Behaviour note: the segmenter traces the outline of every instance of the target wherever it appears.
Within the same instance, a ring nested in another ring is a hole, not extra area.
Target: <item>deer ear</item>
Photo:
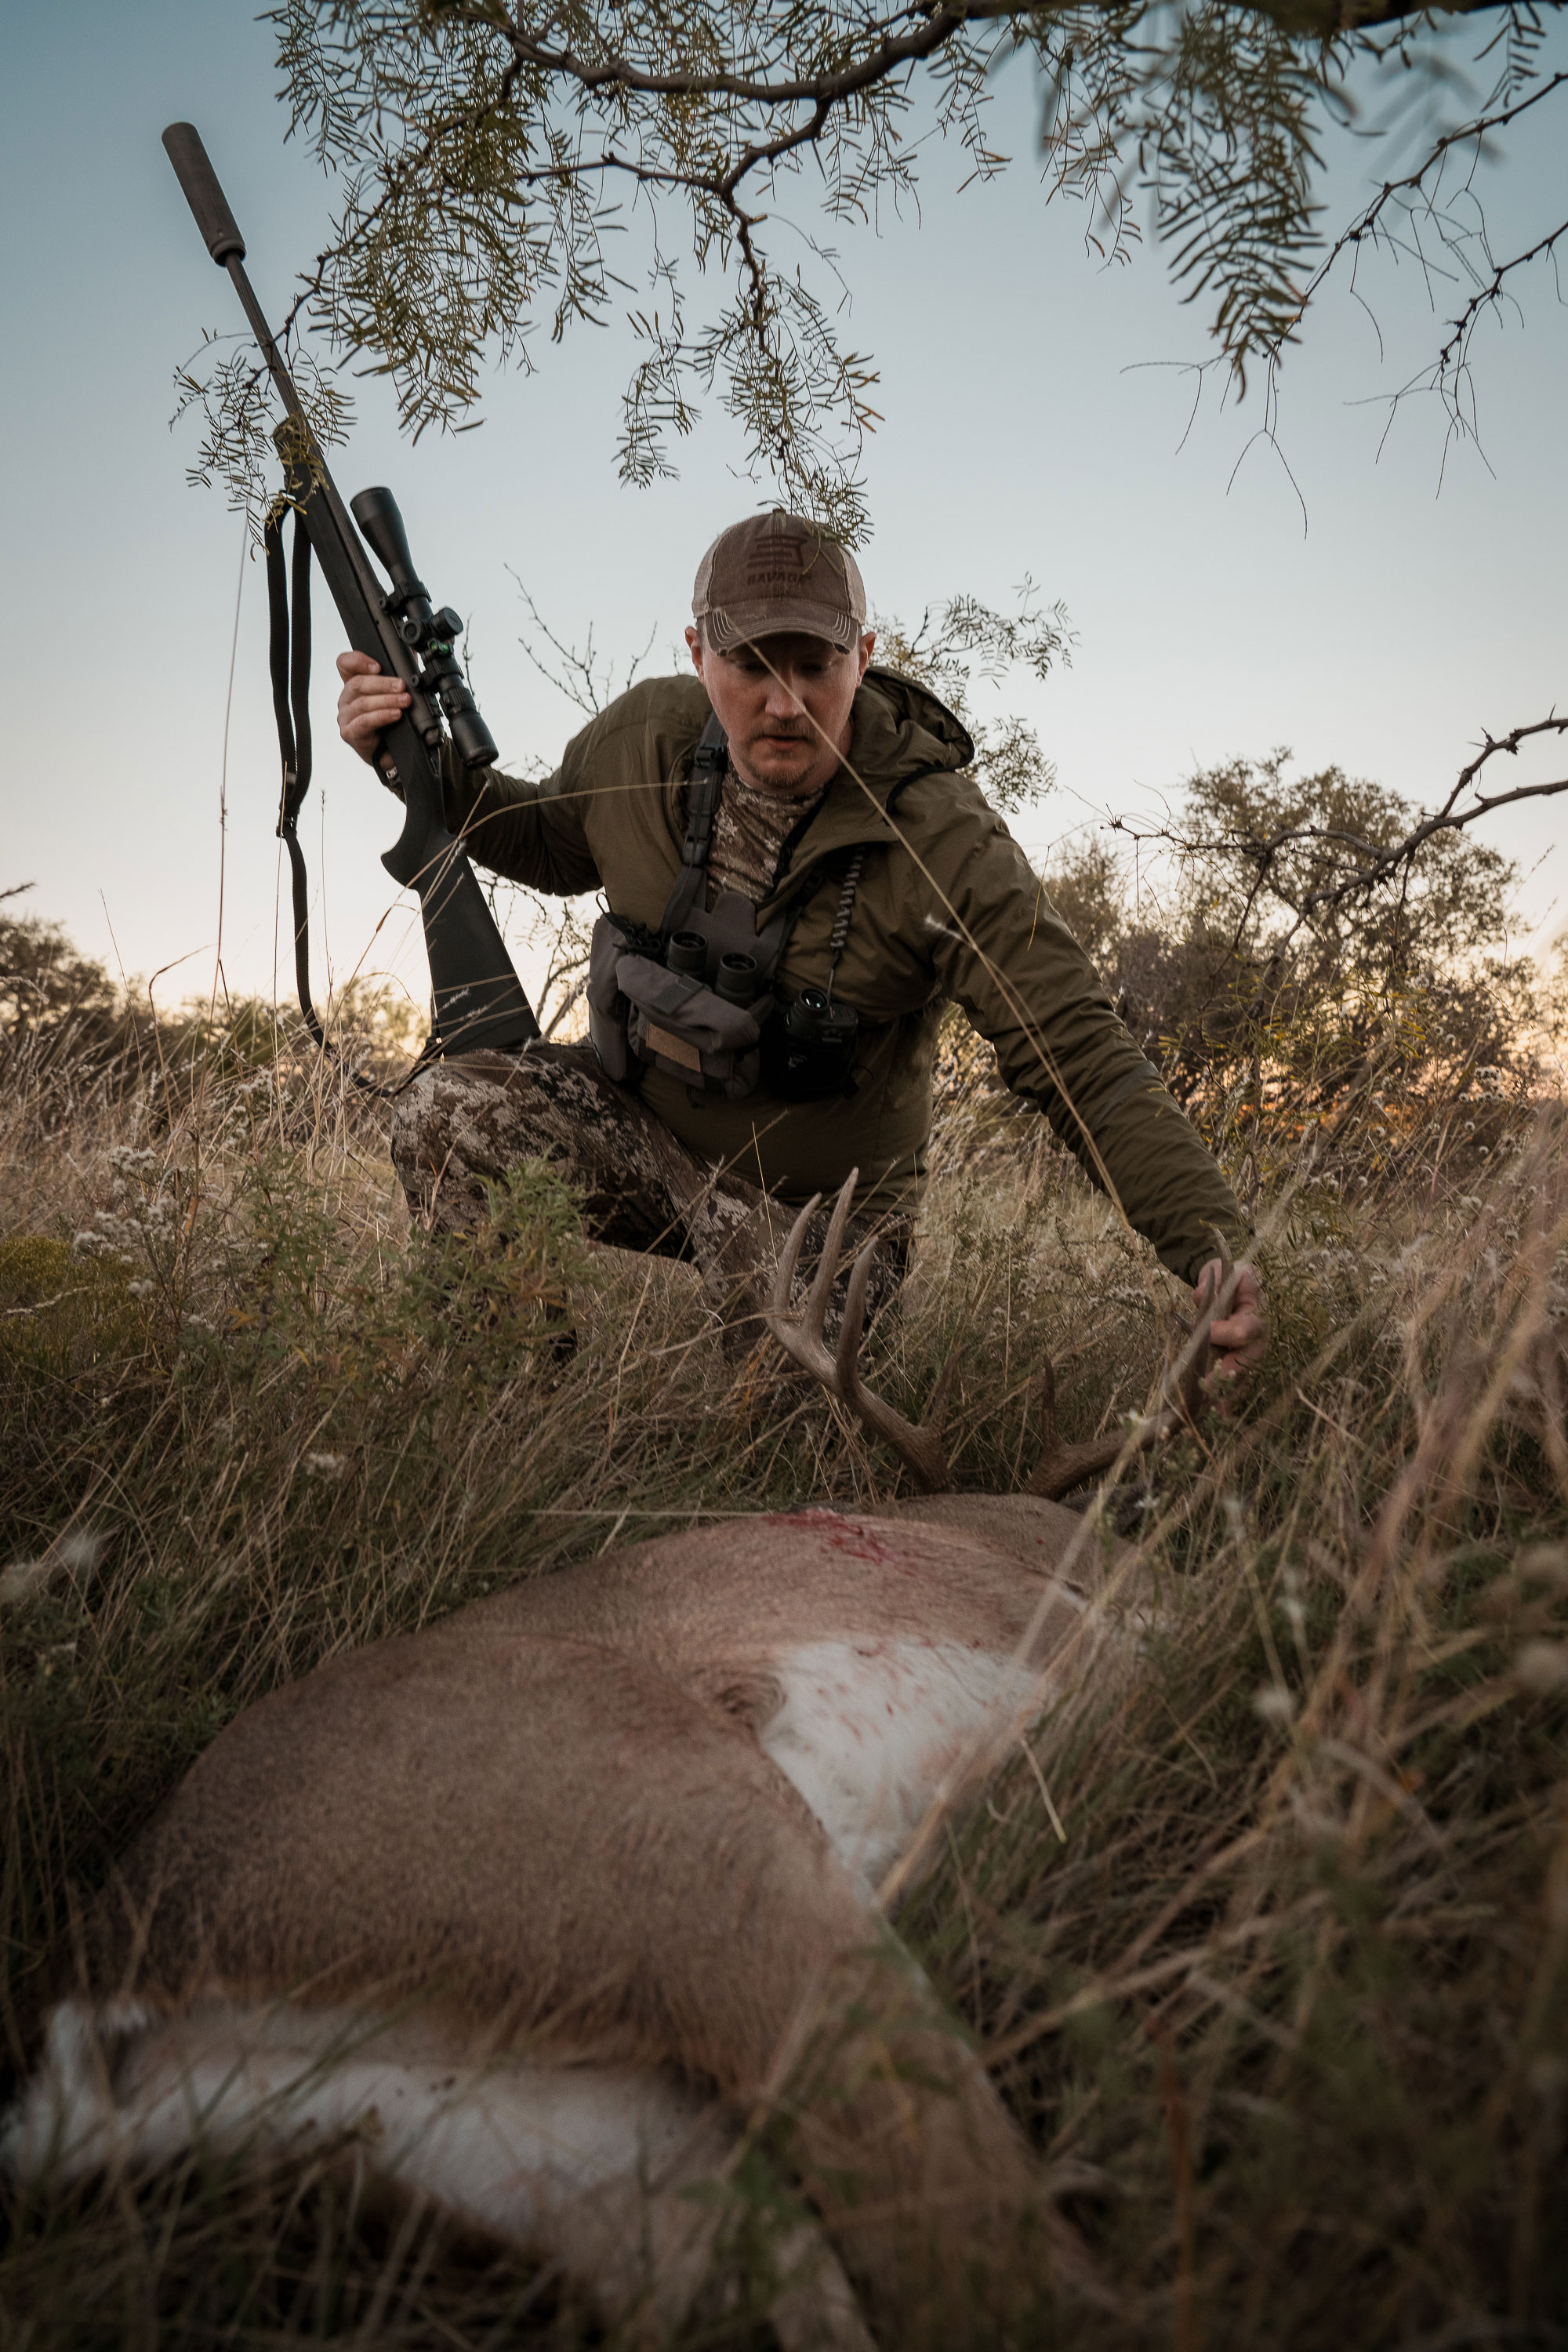
[[[731,1664],[699,1668],[685,1679],[689,1689],[754,1732],[759,1732],[778,1714],[784,1703],[784,1689],[778,1676],[763,1667],[738,1667]]]

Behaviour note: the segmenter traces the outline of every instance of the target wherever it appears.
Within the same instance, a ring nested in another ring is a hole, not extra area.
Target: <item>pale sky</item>
[[[1078,631],[1075,666],[1043,687],[1011,686],[1059,769],[1058,789],[1017,827],[1035,858],[1108,810],[1152,813],[1197,766],[1287,743],[1309,769],[1336,761],[1426,803],[1443,794],[1480,735],[1568,705],[1562,570],[1568,532],[1568,312],[1541,269],[1523,286],[1524,314],[1485,330],[1478,388],[1485,451],[1453,449],[1439,489],[1445,419],[1432,402],[1405,410],[1379,454],[1386,394],[1433,355],[1441,326],[1413,268],[1366,278],[1387,345],[1347,293],[1327,299],[1285,373],[1280,433],[1307,516],[1278,457],[1247,442],[1258,418],[1206,399],[1190,433],[1187,362],[1208,355],[1200,314],[1175,300],[1152,254],[1108,274],[1084,255],[1082,214],[1046,204],[1029,154],[1029,90],[1019,74],[992,134],[1021,159],[1005,180],[952,199],[959,161],[930,150],[922,215],[837,240],[855,304],[845,339],[878,359],[884,424],[868,451],[874,537],[860,557],[874,604],[908,621],[955,590],[1002,604],[1026,572]],[[196,121],[247,239],[252,281],[274,315],[325,230],[331,194],[305,151],[284,144],[267,28],[233,0],[89,0],[68,13],[11,4],[4,93],[5,334],[9,730],[0,883],[35,882],[24,908],[64,922],[80,945],[174,998],[209,988],[219,920],[220,807],[228,712],[222,954],[230,987],[290,992],[274,826],[278,784],[260,566],[242,563],[242,527],[217,495],[186,488],[195,435],[169,429],[172,371],[209,329],[239,323],[227,278],[209,262],[158,141],[169,120]],[[626,660],[655,633],[654,667],[672,666],[699,554],[716,531],[767,497],[737,476],[738,442],[716,413],[680,450],[681,480],[640,492],[618,486],[612,460],[629,338],[584,329],[492,389],[482,431],[401,443],[384,385],[362,384],[359,425],[332,466],[345,496],[375,480],[395,488],[435,596],[468,614],[476,688],[505,761],[552,762],[578,719],[519,651],[518,572],[557,632]],[[425,994],[418,932],[378,865],[398,813],[333,733],[335,615],[317,588],[317,799],[308,817],[317,970],[391,969]],[[1566,207],[1562,129],[1547,107],[1488,186],[1495,244],[1552,226]],[[1559,929],[1568,795],[1493,821],[1485,836],[1526,865],[1520,936]],[[1335,225],[1386,166],[1382,150],[1342,141],[1328,192]],[[1509,782],[1568,772],[1563,746],[1510,768]]]

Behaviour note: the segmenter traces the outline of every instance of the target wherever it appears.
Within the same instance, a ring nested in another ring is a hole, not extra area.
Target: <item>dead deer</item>
[[[822,1332],[855,1179],[848,1181],[803,1315],[788,1305],[809,1206],[783,1251],[768,1319],[788,1351],[898,1451],[927,1494],[879,1512],[763,1515],[629,1547],[467,1606],[438,1625],[340,1657],[250,1707],[223,1732],[133,1846],[87,1934],[88,1989],[56,2006],[41,2065],[0,2133],[0,2156],[14,2176],[166,2161],[194,2142],[345,2136],[375,2178],[557,2266],[640,2341],[660,2340],[713,2273],[727,2208],[713,2193],[758,2116],[788,2116],[788,2160],[814,2212],[775,2246],[769,2316],[784,2347],[868,2343],[839,2254],[889,2343],[955,2345],[1012,2327],[1037,2269],[1022,2246],[1042,2204],[1027,2152],[977,2060],[885,1925],[886,1903],[920,1856],[922,1826],[975,1795],[1032,1717],[1098,1654],[1094,1596],[1126,1563],[1055,1496],[1189,1410],[1177,1397],[1127,1439],[1050,1448],[1022,1496],[948,1493],[938,1422],[916,1429],[865,1386],[857,1365],[870,1253],[855,1265],[836,1351]],[[1177,1370],[1190,1401],[1207,1337],[1201,1321]]]

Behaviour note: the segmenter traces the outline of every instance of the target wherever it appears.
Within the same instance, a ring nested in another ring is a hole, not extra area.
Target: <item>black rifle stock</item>
[[[194,125],[176,122],[163,131],[163,142],[213,259],[227,270],[289,416],[276,436],[284,463],[286,491],[303,524],[352,646],[402,680],[410,696],[409,709],[381,739],[405,809],[403,834],[381,861],[394,879],[418,895],[432,978],[434,1037],[445,1052],[521,1045],[540,1035],[539,1025],[466,852],[447,824],[440,765],[447,721],[457,756],[466,767],[485,764],[495,748],[472,702],[450,647],[461,622],[447,609],[433,612],[427,592],[415,575],[395,501],[384,488],[362,492],[353,506],[393,583],[390,593],[382,587],[352,518],[334,485],[290,375],[244,270],[245,244]]]

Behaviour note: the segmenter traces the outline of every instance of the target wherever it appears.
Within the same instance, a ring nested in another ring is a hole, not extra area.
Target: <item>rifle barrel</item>
[[[166,127],[162,140],[213,259],[226,269],[284,406],[309,435],[312,473],[319,473],[326,502],[373,612],[380,610],[384,591],[371,568],[310,423],[301,398],[244,268],[245,243],[195,126],[182,121]],[[440,725],[420,692],[415,666],[387,631],[386,651],[415,698],[416,722],[428,740],[439,741]]]

